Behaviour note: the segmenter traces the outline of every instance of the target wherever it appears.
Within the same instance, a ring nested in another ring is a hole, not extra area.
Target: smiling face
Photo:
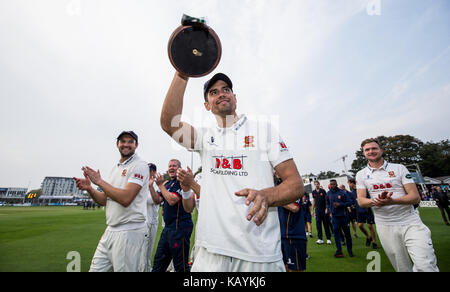
[[[117,142],[117,147],[120,153],[122,158],[128,158],[134,155],[136,149],[138,145],[137,141],[130,135],[126,134],[121,136],[119,140]]]
[[[382,159],[383,150],[381,148],[376,142],[372,142],[365,144],[362,149],[363,153],[363,154],[368,161],[372,163],[376,163],[381,161]]]
[[[236,100],[236,96],[226,82],[222,81],[223,80],[219,80],[212,85],[208,91],[207,96],[207,100],[204,104],[206,110],[210,111],[214,114],[224,117],[235,114],[236,106],[237,102]]]
[[[177,171],[181,166],[179,161],[177,160],[172,160],[169,162],[168,169],[168,173],[171,179],[176,179],[177,175]]]

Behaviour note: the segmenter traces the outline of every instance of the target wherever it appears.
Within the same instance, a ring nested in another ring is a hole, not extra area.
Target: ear
[[[211,107],[208,102],[204,102],[205,109],[208,111],[212,110],[211,109]]]

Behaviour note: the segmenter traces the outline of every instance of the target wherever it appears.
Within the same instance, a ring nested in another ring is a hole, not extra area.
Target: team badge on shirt
[[[126,176],[127,170],[128,169],[125,169],[123,170],[121,175],[124,176]]]
[[[391,178],[396,177],[394,171],[389,171],[388,173],[390,178],[391,177],[393,177]]]
[[[254,136],[245,136],[244,142],[245,144],[244,143],[244,148],[253,147],[255,147],[253,143],[254,143]]]

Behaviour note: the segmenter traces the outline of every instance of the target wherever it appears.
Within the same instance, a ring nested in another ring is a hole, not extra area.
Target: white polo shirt
[[[147,218],[148,224],[158,224],[158,219],[159,213],[158,215],[159,208],[159,204],[155,204],[151,196],[150,191],[148,192],[147,203]],[[160,191],[156,184],[157,183],[153,183],[153,186],[155,190],[155,192],[159,192]]]
[[[200,204],[200,197],[193,191],[192,191],[194,194],[195,206],[197,209],[198,211]],[[198,184],[201,186],[202,175],[200,172],[199,175],[198,173],[194,179],[197,183]]]
[[[366,189],[369,191],[371,198],[376,198],[384,191],[393,192],[392,198],[398,198],[406,195],[403,185],[411,183],[415,183],[405,165],[390,163],[386,161],[380,169],[374,169],[369,166],[359,171],[356,176],[357,189]],[[386,205],[388,206],[376,207],[372,207],[375,215],[375,223],[383,225],[400,225],[421,224],[422,222],[418,213],[412,205]]]
[[[251,121],[244,114],[232,127],[223,129],[218,127],[196,129],[197,135],[194,150],[200,154],[202,164],[201,201],[196,230],[196,245],[206,248],[209,252],[237,258],[252,262],[275,262],[282,259],[279,222],[277,208],[273,207],[269,208],[266,220],[259,227],[252,221],[247,221],[246,217],[253,203],[249,206],[244,205],[246,198],[236,196],[235,192],[248,188],[260,190],[274,186],[273,168],[282,162],[292,158],[286,145],[281,139],[277,131],[266,121]]]
[[[123,189],[129,183],[134,183],[139,185],[142,187],[137,196],[127,208],[118,203],[108,197],[106,205],[106,223],[110,229],[118,230],[137,229],[135,228],[145,227],[147,206],[149,173],[148,163],[144,161],[136,154],[135,154],[123,163],[117,163],[113,168],[110,174],[109,182],[113,187]]]

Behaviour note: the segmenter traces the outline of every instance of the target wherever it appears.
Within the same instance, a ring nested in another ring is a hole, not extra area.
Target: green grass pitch
[[[28,271],[33,272],[49,271],[54,272],[65,272],[71,259],[67,259],[68,252],[75,251],[80,254],[81,264],[81,271],[88,271],[93,254],[100,239],[106,227],[105,222],[105,213],[102,209],[90,210],[84,210],[80,207],[0,207],[0,272]],[[356,257],[352,258],[347,257],[345,246],[343,250],[346,257],[338,259],[333,257],[335,246],[319,245],[315,243],[317,239],[314,218],[313,221],[313,238],[308,239],[308,252],[311,257],[307,262],[307,272],[331,272],[335,271],[364,272],[370,260],[366,259],[367,255],[372,249],[364,246],[365,238],[358,228],[358,238],[353,240],[353,250]],[[438,208],[420,208],[421,217],[425,224],[430,228],[434,247],[438,261],[438,265],[441,271],[450,272],[450,227],[443,224]],[[381,272],[387,272],[394,271],[379,244],[378,252],[381,256]],[[161,230],[160,224],[153,254],[154,255]],[[194,237],[193,233],[191,243]]]

